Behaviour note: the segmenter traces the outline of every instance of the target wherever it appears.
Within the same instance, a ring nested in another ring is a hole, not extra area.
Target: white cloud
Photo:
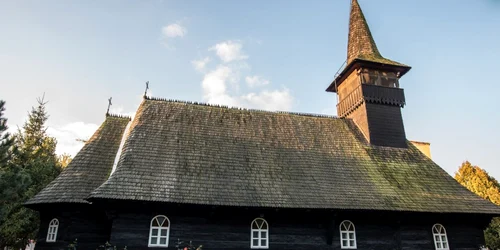
[[[98,125],[90,123],[78,122],[74,122],[59,126],[52,126],[47,129],[47,133],[51,136],[57,138],[57,144],[56,153],[60,155],[61,154],[66,153],[75,156],[78,151],[83,147],[85,141],[89,139],[97,129]]]
[[[162,30],[163,35],[166,37],[174,38],[177,37],[184,37],[187,33],[187,29],[179,24],[178,23],[174,23],[163,27]]]
[[[238,88],[238,73],[239,75],[238,69],[232,68],[226,65],[219,65],[216,69],[209,72],[205,75],[202,82],[203,98],[207,103],[226,105],[232,107],[242,107],[260,109],[274,111],[278,110],[285,111],[292,109],[293,99],[288,89],[276,90],[265,90],[255,94],[254,92],[242,95],[230,94],[230,89],[231,83],[237,85],[232,88]]]
[[[293,104],[293,98],[288,89],[284,88],[280,90],[265,90],[258,92],[240,93],[240,75],[244,72],[250,71],[251,68],[246,61],[228,64],[226,63],[249,58],[242,51],[243,47],[241,43],[232,41],[227,41],[215,45],[208,51],[215,51],[222,61],[215,69],[207,71],[204,75],[202,82],[203,100],[212,104],[219,104],[234,107],[240,107],[260,109],[274,111],[278,110],[283,111],[287,111],[291,109]],[[251,87],[264,86],[270,85],[270,81],[257,75],[245,77],[246,84]],[[205,72],[209,57],[191,62],[196,70]]]
[[[191,61],[192,64],[196,70],[200,72],[204,72],[205,69],[207,65],[210,61],[210,59],[209,57],[205,57],[205,58],[199,60],[195,60]]]
[[[250,93],[241,97],[242,101],[247,102],[247,106],[265,110],[275,110],[286,111],[291,109],[293,101],[293,98],[290,93],[288,89],[285,88],[281,90],[263,91],[257,94],[255,93]]]
[[[231,40],[223,42],[217,44],[208,50],[211,51],[216,51],[217,56],[225,63],[233,61],[242,60],[246,59],[249,57],[243,53],[242,49],[242,45],[240,42],[230,41]]]
[[[219,65],[216,69],[206,74],[202,82],[203,94],[203,98],[209,103],[215,104],[219,104],[231,106],[238,106],[237,102],[234,98],[230,97],[227,93],[227,87],[228,83],[232,80],[234,81],[234,73],[232,69],[227,66]]]
[[[254,75],[256,76],[247,76],[245,79],[246,82],[249,87],[255,87],[267,85],[270,83],[269,80],[267,80],[258,76]]]

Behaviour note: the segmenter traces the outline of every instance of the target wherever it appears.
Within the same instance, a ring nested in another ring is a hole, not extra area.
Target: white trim
[[[440,224],[434,224],[432,228],[433,238],[434,243],[435,247],[436,250],[449,250],[449,242],[447,236],[446,231],[444,226]]]
[[[50,221],[48,229],[46,238],[46,242],[56,242],[58,230],[59,223],[58,219],[55,218]]]
[[[252,221],[251,226],[251,234],[250,240],[251,238],[250,245],[251,249],[268,249],[269,247],[269,226],[266,220],[262,218],[257,218]],[[257,223],[257,221],[262,221],[262,223],[259,227],[259,224],[256,224],[257,228],[258,229],[253,229],[254,223]],[[253,240],[257,240],[258,245],[254,245]],[[256,232],[258,237],[254,237],[254,232]],[[262,245],[262,240],[265,240],[265,245]],[[261,233],[265,233],[265,237],[263,238]],[[262,228],[265,224],[266,228]]]
[[[162,215],[158,215],[154,217],[153,218],[150,223],[150,231],[148,239],[148,247],[168,247],[169,243],[170,222],[167,216]],[[165,219],[161,225],[157,226],[153,226],[153,221],[160,217],[164,217]],[[157,242],[154,244],[151,243],[153,237],[152,233],[154,229],[158,230],[156,236],[153,236],[156,238]],[[160,244],[160,240],[166,238],[166,244]],[[162,236],[161,233],[166,230],[166,236]],[[167,221],[168,225],[167,227],[163,226]]]
[[[355,228],[354,223],[348,220],[345,220],[341,222],[339,227],[340,231],[340,239],[341,249],[357,249],[357,245]],[[345,234],[347,238],[343,238],[343,234]],[[344,241],[346,241],[348,245],[344,245]],[[353,241],[355,245],[351,245],[351,241]],[[350,237],[350,234],[353,234],[353,238]],[[343,229],[343,225],[344,227],[346,229]],[[351,227],[352,225],[352,229],[351,231]]]

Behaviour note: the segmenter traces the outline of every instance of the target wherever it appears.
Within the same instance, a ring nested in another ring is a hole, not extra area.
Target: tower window
[[[340,231],[341,249],[355,249],[357,248],[356,244],[356,240],[355,229],[354,225],[351,221],[345,220],[340,225]]]
[[[153,247],[168,247],[169,239],[169,232],[170,224],[169,220],[166,216],[162,215],[157,215],[159,216],[156,216],[152,219],[150,227],[149,244],[148,246]]]
[[[46,239],[46,242],[55,242],[57,237],[58,227],[59,225],[59,221],[55,218],[51,220],[49,224],[48,231]]]
[[[268,249],[269,241],[269,230],[268,223],[262,218],[256,218],[251,224],[251,248],[254,249]]]
[[[436,250],[449,250],[449,245],[448,243],[446,231],[444,227],[440,224],[435,224],[432,229],[433,233],[433,236]]]

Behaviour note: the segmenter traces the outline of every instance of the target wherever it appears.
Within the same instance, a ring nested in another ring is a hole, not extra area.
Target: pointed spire
[[[369,56],[370,57],[382,57],[378,49],[371,33],[368,25],[364,15],[361,9],[357,0],[352,0],[350,16],[349,28],[348,47],[348,63],[352,62],[356,58]]]
[[[347,60],[347,64],[351,63],[354,59],[358,59],[380,63],[398,66],[406,66],[406,65],[384,58],[380,53],[375,42],[370,30],[367,22],[359,4],[357,0],[352,0],[351,7],[349,27],[348,48]]]

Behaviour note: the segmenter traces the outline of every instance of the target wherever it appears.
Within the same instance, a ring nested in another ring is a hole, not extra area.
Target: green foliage
[[[100,245],[96,250],[116,250],[118,249],[116,245],[112,245],[110,242],[106,242],[104,245]],[[123,250],[127,250],[127,246],[124,246]]]
[[[74,240],[74,241],[69,244],[68,243],[68,247],[67,245],[68,250],[76,250],[78,245],[77,243],[77,239]]]
[[[15,135],[10,157],[6,163],[0,170],[0,205],[0,250],[5,246],[9,246],[15,248],[23,248],[27,244],[29,239],[35,239],[39,225],[39,215],[34,211],[23,207],[23,203],[34,196],[58,175],[61,170],[60,164],[58,158],[55,153],[56,145],[56,139],[47,135],[45,124],[48,118],[45,108],[46,103],[42,99],[38,99],[38,106],[33,108],[29,114],[28,119],[21,130]]]
[[[200,245],[197,247],[194,246],[196,245],[193,245],[192,241],[188,241],[190,242],[187,244],[182,241],[179,238],[176,244],[176,248],[179,250],[202,250],[203,246],[204,245]]]
[[[496,179],[492,177],[484,170],[477,166],[473,166],[470,162],[466,161],[462,163],[459,169],[455,174],[455,179],[461,184],[471,191],[483,198],[488,200],[497,205],[500,205],[500,185]],[[484,232],[486,245],[490,249],[500,249],[500,218],[498,217],[492,220],[490,224]]]
[[[8,128],[7,124],[7,120],[4,116],[5,106],[5,101],[1,100],[0,101],[0,169],[6,165],[9,159],[10,154],[10,150],[13,143],[13,139],[11,138],[10,134],[6,132]]]

